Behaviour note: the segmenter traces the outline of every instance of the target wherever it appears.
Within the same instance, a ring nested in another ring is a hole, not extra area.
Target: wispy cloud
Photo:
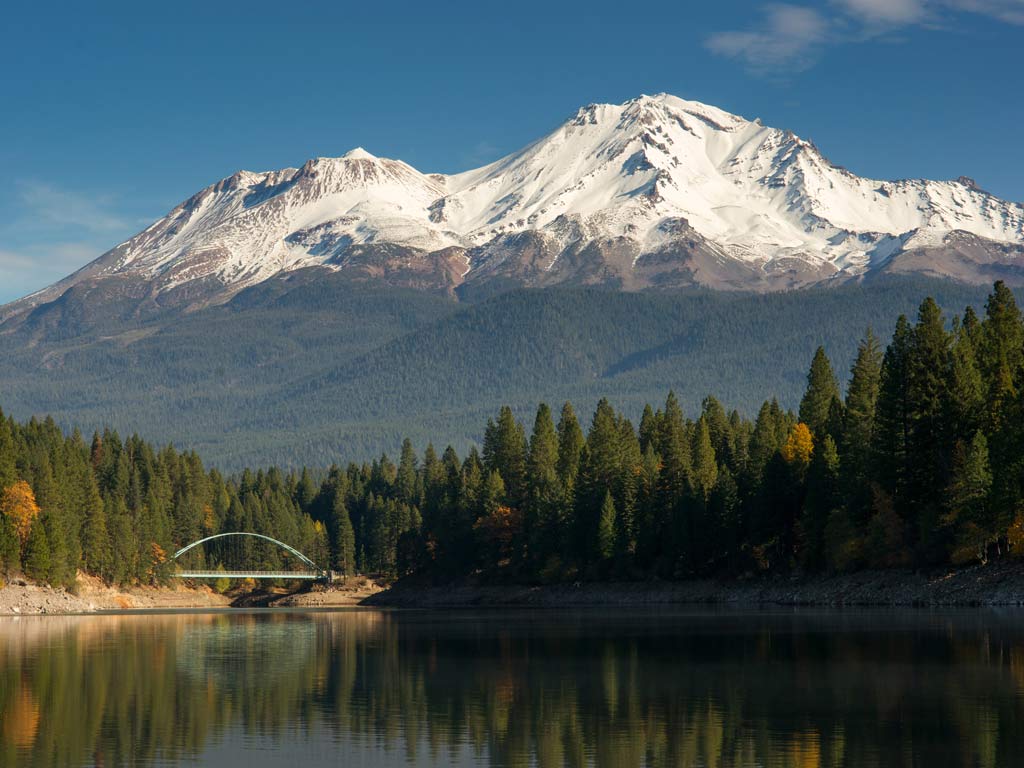
[[[0,304],[19,298],[59,280],[81,267],[97,256],[103,250],[91,242],[64,242],[38,243],[15,249],[0,247]]]
[[[93,233],[104,233],[123,230],[132,226],[133,222],[119,215],[111,210],[113,203],[111,199],[101,196],[88,195],[63,189],[38,181],[23,181],[18,184],[18,196],[27,216],[31,216],[50,226],[55,225],[77,227]]]
[[[1024,25],[1024,0],[947,0],[941,4],[962,11],[984,14],[1015,25]]]
[[[826,46],[860,42],[912,26],[940,27],[948,17],[960,13],[979,14],[1013,24],[1024,25],[1024,0],[833,0],[820,8],[791,4],[770,4],[762,6],[761,24],[744,29],[719,32],[705,40],[707,48],[717,54],[743,62],[752,71],[763,74],[800,71],[814,64]]]
[[[838,0],[835,4],[848,15],[868,25],[901,25],[917,23],[926,18],[928,11],[924,0]]]
[[[109,194],[72,189],[35,179],[23,179],[12,184],[6,202],[11,212],[0,223],[0,304],[17,298],[61,279],[106,251],[150,222],[125,213],[125,207],[119,199]]]
[[[775,4],[764,8],[764,22],[759,28],[751,30],[722,32],[712,36],[707,42],[708,48],[715,53],[744,61],[750,67],[758,70],[801,69],[813,63],[819,49],[827,40],[829,33],[829,22],[823,15],[814,9],[786,4]]]

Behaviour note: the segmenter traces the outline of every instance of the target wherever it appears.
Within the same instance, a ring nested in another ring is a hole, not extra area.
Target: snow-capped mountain
[[[990,196],[965,177],[954,181],[880,181],[861,178],[826,160],[810,141],[703,104],[664,94],[637,98],[620,105],[589,105],[547,136],[485,167],[454,175],[425,174],[398,160],[382,159],[358,148],[339,158],[317,158],[300,167],[261,173],[242,171],[197,193],[154,224],[65,280],[16,304],[22,307],[50,301],[78,283],[142,278],[149,296],[179,296],[185,301],[225,297],[284,271],[318,265],[364,278],[445,290],[497,278],[520,284],[605,283],[627,288],[701,284],[716,287],[767,289],[791,287],[882,270],[927,272],[969,281],[988,281],[994,276],[1024,280],[1024,206]]]

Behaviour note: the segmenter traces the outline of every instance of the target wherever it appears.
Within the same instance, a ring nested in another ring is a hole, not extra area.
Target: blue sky
[[[668,92],[709,103],[813,139],[829,158],[859,174],[883,178],[972,176],[985,188],[1005,198],[1024,201],[1024,0],[827,0],[818,3],[700,2],[612,2],[422,3],[262,2],[22,3],[4,9],[0,41],[0,302],[11,300],[58,279],[150,223],[198,189],[235,171],[298,166],[308,157],[339,155],[358,144],[378,155],[402,158],[423,171],[453,172],[485,163],[542,136],[586,102],[620,102],[642,93]]]

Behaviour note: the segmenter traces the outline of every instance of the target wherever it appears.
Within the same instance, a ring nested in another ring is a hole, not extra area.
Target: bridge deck
[[[195,571],[182,571],[174,573],[173,576],[179,578],[202,579],[210,579],[215,580],[223,578],[234,579],[290,579],[315,580],[323,578],[324,574],[313,571]]]

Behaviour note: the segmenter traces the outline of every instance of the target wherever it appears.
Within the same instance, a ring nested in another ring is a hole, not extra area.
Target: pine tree
[[[12,522],[5,517],[0,516],[0,573],[6,573],[16,570],[20,567],[20,544]]]
[[[558,449],[557,472],[559,480],[567,493],[571,493],[575,486],[579,469],[581,455],[585,441],[583,433],[571,403],[566,402],[563,406],[557,427],[558,443]]]
[[[598,558],[606,561],[611,559],[615,553],[616,547],[616,531],[617,525],[615,504],[611,492],[606,492],[600,510],[596,535],[597,553]]]
[[[296,487],[294,499],[302,511],[310,511],[316,498],[318,491],[316,484],[308,468],[303,467]]]
[[[89,480],[81,543],[83,564],[86,571],[109,581],[111,574],[113,553],[106,518],[104,503],[94,478],[90,475]]]
[[[659,421],[649,403],[645,404],[640,421],[639,434],[640,447],[642,452],[646,451],[648,446],[656,444],[660,428]]]
[[[807,378],[807,389],[800,403],[799,414],[800,421],[807,424],[814,436],[823,437],[827,430],[830,411],[833,401],[839,399],[839,388],[830,361],[820,345],[815,352]]]
[[[801,542],[800,561],[805,570],[820,571],[826,564],[826,530],[831,515],[840,509],[841,501],[839,484],[840,470],[840,460],[836,446],[831,436],[826,435],[814,451],[807,475],[807,489],[800,524],[800,536]],[[851,523],[850,536],[855,534]],[[846,514],[844,509],[840,514]]]
[[[524,525],[530,557],[537,563],[561,551],[561,541],[565,533],[560,509],[563,498],[563,490],[557,473],[558,457],[558,438],[549,407],[543,403],[538,407],[530,440],[527,464],[527,495],[524,512]]]
[[[402,444],[396,480],[397,498],[408,504],[418,503],[419,499],[417,460],[415,451],[410,440],[406,438]]]
[[[893,500],[898,514],[904,515],[904,498],[910,470],[910,396],[908,367],[910,358],[913,333],[907,318],[901,314],[897,322],[893,337],[883,357],[874,428],[872,432],[873,476],[877,479],[884,492]]]
[[[26,542],[23,560],[23,569],[26,575],[39,582],[47,581],[49,576],[51,567],[50,556],[50,550],[46,534],[46,528],[41,520],[36,519]]]
[[[951,355],[949,394],[950,416],[951,422],[949,426],[952,434],[962,436],[971,435],[982,426],[985,416],[985,387],[977,361],[972,335],[963,323],[955,329]]]
[[[859,345],[847,391],[841,442],[842,480],[851,513],[865,523],[870,505],[869,479],[871,475],[875,420],[881,381],[882,353],[876,337],[869,328]]]
[[[355,574],[355,539],[354,530],[345,500],[344,492],[335,492],[331,512],[331,522],[334,532],[334,539],[336,543],[333,564],[334,569],[346,577]]]
[[[497,423],[490,423],[484,437],[483,455],[485,468],[491,472],[499,472],[505,484],[508,503],[516,508],[521,505],[525,491],[525,480],[527,447],[524,429],[515,419],[509,406],[502,406]]]
[[[586,440],[586,446],[581,463],[580,476],[576,497],[577,530],[575,541],[580,562],[594,562],[597,545],[595,537],[598,530],[602,504],[606,494],[619,492],[621,497],[621,436],[617,416],[606,398],[598,403]]]
[[[1,408],[0,410],[0,493],[14,484],[17,479],[15,460],[15,449],[11,427]]]
[[[988,503],[992,482],[988,446],[985,436],[981,431],[976,431],[969,444],[958,443],[954,452],[952,474],[948,490],[948,510],[942,522],[952,527],[955,543],[952,558],[955,563],[963,563],[976,559],[984,563],[987,559],[989,546],[996,542],[1001,533],[989,512]]]
[[[717,482],[718,468],[715,449],[712,444],[711,434],[706,418],[702,416],[697,422],[694,437],[692,454],[693,460],[693,485],[696,492],[702,500],[706,501]]]
[[[907,365],[909,438],[908,449],[910,455],[907,504],[916,521],[920,555],[927,561],[936,562],[944,555],[943,533],[940,524],[944,491],[949,481],[949,466],[952,447],[949,419],[950,339],[944,325],[941,311],[933,299],[929,298],[922,303],[913,333]]]

